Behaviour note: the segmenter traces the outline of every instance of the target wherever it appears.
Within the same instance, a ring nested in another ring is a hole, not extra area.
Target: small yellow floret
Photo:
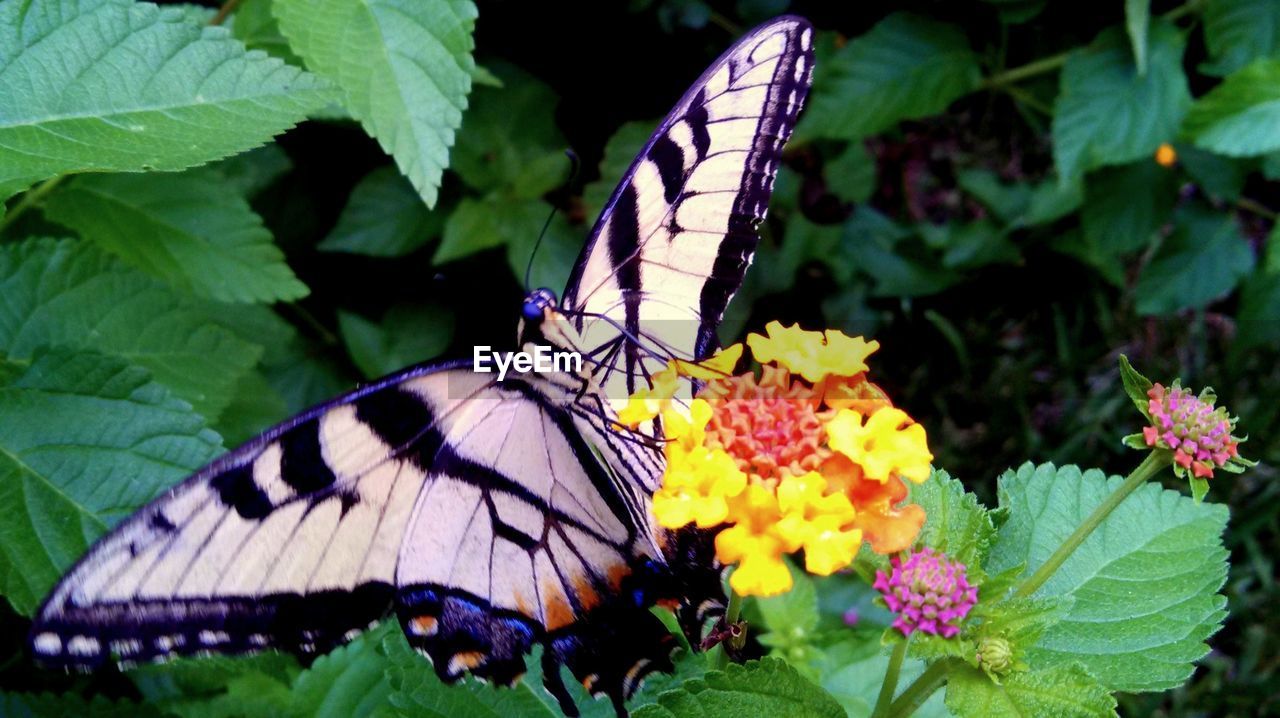
[[[865,478],[885,482],[895,473],[919,484],[928,478],[933,455],[928,450],[925,430],[900,409],[889,407],[878,410],[863,423],[864,416],[857,411],[842,409],[826,425],[829,446],[860,466]]]
[[[766,325],[766,335],[750,334],[746,340],[756,360],[763,364],[773,362],[783,366],[807,380],[816,383],[829,376],[853,376],[868,369],[865,359],[880,347],[877,341],[866,342],[862,337],[850,337],[837,330],[814,332],[801,329],[798,325],[786,327],[775,320]]]

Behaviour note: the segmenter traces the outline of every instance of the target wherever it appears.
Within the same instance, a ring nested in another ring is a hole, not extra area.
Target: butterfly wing
[[[579,322],[587,348],[601,363],[599,378],[608,399],[625,398],[665,364],[665,355],[702,359],[716,347],[715,330],[732,295],[738,290],[755,249],[757,227],[765,215],[783,145],[789,137],[809,87],[813,62],[811,25],[799,17],[782,17],[754,29],[720,57],[697,81],[662,122],[624,176],[601,215],[564,292],[563,305]]]
[[[114,656],[130,662],[212,651],[234,653],[278,647],[305,655],[322,652],[347,640],[388,613],[393,603],[396,560],[414,502],[428,473],[371,429],[387,397],[433,377],[472,376],[452,365],[415,367],[289,420],[206,467],[121,523],[102,539],[62,578],[36,615],[31,634],[33,652],[44,664],[91,668]],[[430,424],[412,426],[413,431],[426,434]]]

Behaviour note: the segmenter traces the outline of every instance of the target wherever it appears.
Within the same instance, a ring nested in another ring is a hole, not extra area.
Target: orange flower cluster
[[[781,556],[803,549],[807,571],[824,576],[850,565],[864,540],[878,553],[893,553],[910,547],[926,517],[922,508],[913,504],[898,506],[908,495],[903,478],[919,483],[929,477],[931,459],[923,427],[893,405],[881,389],[866,379],[866,358],[880,346],[834,330],[811,332],[773,322],[766,327],[766,335],[751,334],[746,341],[762,371],[732,375],[744,348],[735,344],[703,363],[674,362],[654,379],[654,387],[634,394],[619,419],[632,427],[661,415],[667,464],[662,487],[654,496],[653,511],[660,525],[675,529],[692,523],[703,529],[724,526],[715,536],[718,559],[737,566],[729,581],[739,595],[773,595],[790,589],[792,580]],[[672,400],[680,375],[706,380],[705,386],[686,407]]]

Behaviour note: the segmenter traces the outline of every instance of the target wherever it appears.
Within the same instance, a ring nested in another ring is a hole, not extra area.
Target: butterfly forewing
[[[702,358],[715,348],[714,331],[729,301],[740,285],[756,245],[756,228],[764,217],[783,146],[792,129],[808,89],[812,67],[812,28],[800,18],[781,18],[750,32],[711,66],[659,126],[624,177],[603,212],[565,290],[564,304],[571,314],[578,311],[587,349],[605,358],[599,376],[606,395],[613,400],[624,398],[664,365],[666,357]],[[623,332],[640,341],[621,341]]]

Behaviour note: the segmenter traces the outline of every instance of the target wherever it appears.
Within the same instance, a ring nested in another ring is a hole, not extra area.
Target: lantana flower
[[[1215,468],[1234,469],[1235,465],[1243,462],[1238,453],[1238,446],[1241,440],[1231,435],[1237,420],[1229,415],[1225,407],[1215,407],[1216,398],[1210,389],[1205,389],[1197,396],[1184,389],[1177,380],[1168,388],[1156,382],[1148,391],[1148,411],[1151,423],[1142,430],[1143,440],[1147,446],[1168,449],[1174,452],[1175,471],[1182,477],[1188,470],[1194,478],[1213,478]]]
[[[897,616],[892,625],[906,637],[917,631],[949,638],[960,632],[962,622],[977,602],[978,588],[968,583],[965,565],[927,547],[904,556],[892,556],[890,573],[878,570],[873,587],[880,592],[887,606]]]
[[[772,322],[764,335],[750,334],[746,342],[761,370],[732,375],[744,349],[739,343],[700,363],[674,361],[654,379],[653,388],[635,392],[618,418],[632,427],[660,416],[667,462],[662,485],[654,495],[653,512],[660,526],[677,528],[691,524],[716,531],[715,546],[720,562],[737,565],[729,580],[739,595],[774,595],[790,589],[793,581],[782,556],[803,550],[805,570],[823,576],[848,567],[865,541],[878,553],[889,554],[909,548],[926,518],[921,506],[902,504],[908,494],[904,479],[919,483],[929,477],[931,456],[924,430],[867,379],[867,359],[880,345],[833,330],[813,332]],[[692,402],[674,402],[676,375],[705,382]]]

